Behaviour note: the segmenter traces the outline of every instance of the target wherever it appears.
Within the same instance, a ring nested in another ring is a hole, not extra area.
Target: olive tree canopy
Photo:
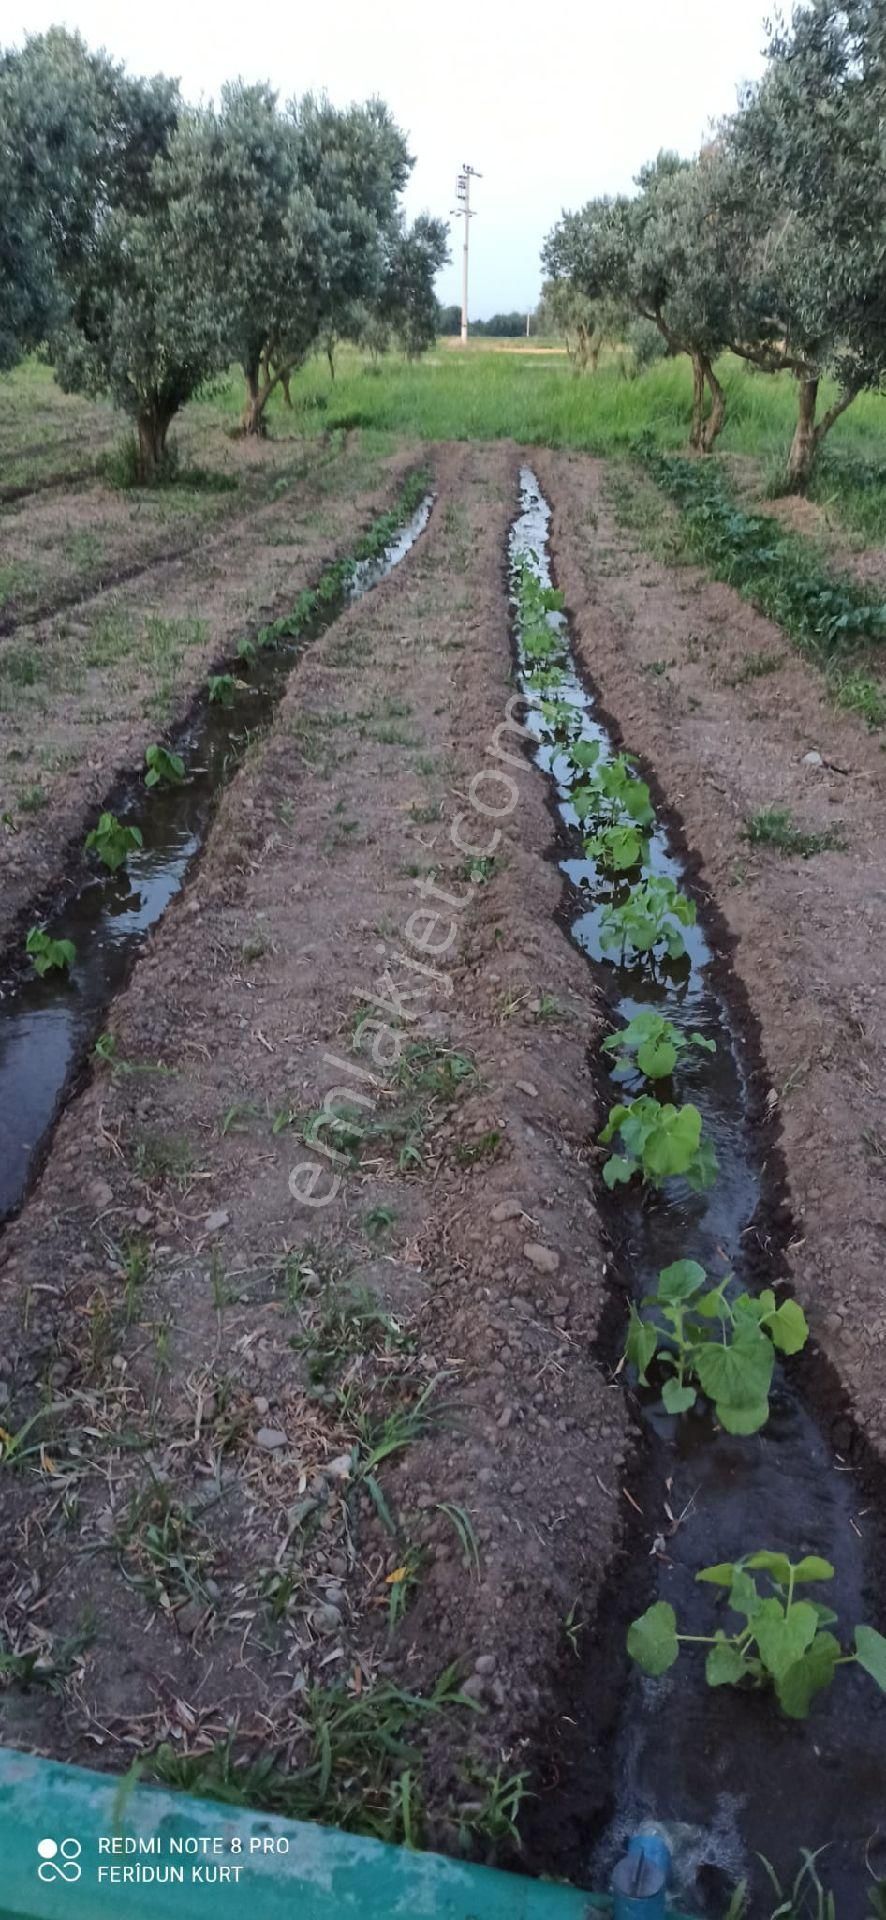
[[[178,232],[196,277],[215,302],[231,356],[242,365],[247,391],[242,427],[249,432],[263,432],[266,405],[277,385],[284,385],[318,343],[347,330],[347,316],[359,305],[374,305],[384,280],[386,238],[397,227],[397,199],[412,167],[403,136],[380,100],[341,111],[311,95],[280,110],[271,88],[237,83],[224,89],[218,109],[185,117],[171,148],[170,163],[176,186]]]
[[[56,28],[0,55],[0,360],[9,366],[20,353],[42,343],[67,318],[101,241],[108,208],[138,208],[155,155],[161,149],[178,112],[176,90],[168,80],[134,81],[103,53],[91,53],[78,35]]]
[[[391,330],[408,359],[417,358],[434,344],[437,328],[437,306],[434,283],[437,272],[449,259],[448,228],[445,221],[423,213],[408,227],[403,221],[389,233],[381,289],[373,311],[378,322]]]
[[[886,371],[886,17],[881,0],[816,0],[795,10],[790,25],[773,32],[763,79],[745,93],[741,108],[723,131],[740,185],[733,210],[731,345],[747,360],[769,371],[789,370],[798,380],[798,417],[787,470],[794,486],[806,486],[824,436],[861,389],[879,386]],[[826,373],[838,382],[836,399],[819,413],[820,383]]]
[[[729,292],[723,232],[717,212],[723,190],[723,160],[713,151],[690,163],[664,152],[638,175],[636,196],[591,200],[579,213],[566,213],[545,242],[541,262],[550,275],[594,304],[609,301],[655,325],[671,352],[687,353],[693,366],[693,403],[690,445],[710,449],[725,418],[725,397],[712,363],[725,343]],[[709,418],[704,419],[704,392],[707,385],[712,401]]]

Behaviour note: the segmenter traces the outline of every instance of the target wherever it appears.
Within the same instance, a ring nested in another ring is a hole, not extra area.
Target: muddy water
[[[624,1655],[628,1621],[656,1597],[673,1603],[681,1632],[710,1634],[718,1623],[711,1590],[694,1583],[699,1568],[763,1547],[787,1551],[793,1560],[813,1550],[835,1563],[837,1579],[810,1592],[834,1605],[844,1645],[859,1621],[877,1624],[865,1496],[795,1389],[790,1360],[774,1381],[770,1422],[753,1438],[730,1437],[699,1410],[677,1422],[648,1391],[636,1403],[643,1426],[644,1514],[636,1552],[648,1555],[648,1573],[610,1582],[603,1616],[587,1636],[587,1661],[569,1715],[578,1725],[561,1783],[581,1826],[582,1771],[587,1767],[589,1840],[581,1869],[589,1884],[604,1885],[628,1835],[644,1816],[663,1821],[675,1843],[678,1900],[693,1912],[723,1915],[725,1886],[745,1874],[757,1880],[756,1852],[775,1862],[784,1880],[794,1878],[801,1848],[828,1847],[818,1870],[836,1895],[839,1920],[857,1920],[867,1904],[866,1844],[886,1820],[886,1700],[860,1668],[844,1667],[805,1723],[784,1719],[769,1696],[705,1686],[702,1650],[685,1648],[676,1666],[658,1681],[643,1677]],[[739,1030],[703,927],[686,929],[687,956],[678,963],[623,965],[599,948],[600,913],[620,885],[584,856],[579,824],[569,799],[572,770],[537,707],[527,717],[538,742],[534,758],[551,780],[562,848],[571,936],[587,956],[616,1028],[645,1006],[716,1042],[716,1054],[691,1051],[658,1096],[697,1104],[720,1163],[715,1185],[700,1195],[675,1178],[645,1200],[637,1182],[601,1199],[614,1246],[625,1326],[628,1300],[652,1291],[660,1268],[683,1256],[699,1260],[716,1281],[728,1270],[752,1290],[779,1277],[778,1242],[765,1227],[759,1138],[755,1137]],[[550,584],[547,538],[550,512],[531,471],[522,470],[522,513],[512,527],[511,554],[533,553],[542,583]],[[582,737],[598,741],[606,758],[615,748],[569,650],[566,615],[548,616],[564,641],[566,678],[556,695],[582,710]],[[663,821],[651,841],[651,867],[691,891]],[[641,1077],[614,1068],[607,1092],[611,1103],[649,1089]],[[611,1712],[613,1662],[621,1675],[614,1726]],[[599,1785],[601,1743],[608,1777],[605,1796]],[[564,1868],[552,1839],[551,1870]]]
[[[284,691],[295,659],[309,640],[383,579],[406,556],[427,524],[433,499],[428,494],[380,556],[359,562],[340,596],[298,640],[261,652],[248,668],[234,661],[231,669],[242,676],[230,707],[200,700],[172,744],[185,761],[185,783],[149,792],[141,778],[122,783],[106,804],[123,822],[140,827],[144,843],[116,877],[94,869],[86,857],[67,889],[63,904],[46,919],[50,935],[74,941],[78,955],[69,977],[54,972],[42,980],[17,970],[0,983],[0,1222],[20,1206],[73,1078],[101,1029],[111,1000],[125,981],[139,947],[180,888],[204,840],[217,796],[237,767],[250,740],[267,725]]]

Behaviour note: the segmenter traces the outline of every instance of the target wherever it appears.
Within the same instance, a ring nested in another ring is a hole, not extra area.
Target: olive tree
[[[605,339],[616,337],[622,330],[621,317],[612,302],[592,299],[568,278],[551,278],[543,283],[536,319],[537,331],[562,335],[568,357],[577,373],[597,369],[600,351]]]
[[[449,260],[448,227],[442,220],[423,213],[408,227],[402,222],[389,233],[381,290],[372,312],[375,321],[392,332],[407,358],[416,359],[435,343],[437,328],[437,305],[434,287],[436,274]]]
[[[671,352],[687,354],[694,374],[690,446],[710,451],[725,420],[725,395],[714,368],[714,360],[726,342],[729,288],[723,229],[717,214],[723,187],[723,161],[713,150],[690,163],[665,152],[638,175],[636,196],[594,199],[578,213],[567,213],[545,242],[541,261],[550,274],[593,302],[610,301],[654,325]],[[710,414],[705,419],[705,388],[711,396]]]
[[[168,430],[175,416],[206,379],[225,364],[224,336],[215,302],[195,280],[176,233],[173,205],[160,189],[153,204],[142,213],[109,213],[73,306],[71,318],[54,342],[56,374],[66,390],[108,395],[132,419],[137,439],[137,477],[148,484],[160,474],[166,455]]]
[[[880,0],[813,0],[772,34],[763,79],[745,93],[741,108],[723,131],[740,185],[732,211],[732,290],[731,345],[748,361],[771,372],[789,370],[798,383],[798,416],[788,461],[788,480],[797,490],[807,487],[822,441],[861,389],[879,387],[886,370],[886,177],[882,134],[886,121],[886,17]],[[821,410],[821,382],[825,374],[837,381],[836,397]]]
[[[175,86],[165,80],[134,81],[103,53],[91,53],[78,35],[54,28],[0,55],[0,359],[9,366],[21,352],[44,342],[68,317],[101,239],[109,208],[139,207],[155,154],[161,149],[174,122],[177,107]]]
[[[17,344],[48,343],[60,384],[70,390],[109,394],[133,419],[138,439],[140,476],[151,479],[163,457],[170,420],[219,361],[223,342],[217,315],[193,276],[179,239],[175,214],[175,178],[168,162],[181,110],[176,84],[164,78],[136,79],[102,53],[91,53],[79,37],[55,28],[3,57],[0,67],[0,114],[3,126],[0,173],[11,176],[2,250],[25,269],[15,295],[17,310],[9,320],[9,295],[3,294],[2,322],[7,361]]]
[[[403,137],[380,101],[339,111],[327,101],[310,96],[281,110],[270,87],[237,83],[224,89],[217,109],[185,118],[170,155],[177,182],[177,218],[197,280],[215,302],[230,354],[243,368],[247,393],[241,424],[245,433],[264,433],[268,403],[320,342],[332,342],[347,331],[349,315],[358,304],[374,302],[383,285],[385,237],[396,217],[397,199],[411,166]]]
[[[33,209],[21,191],[18,172],[5,140],[0,133],[0,372],[14,366],[22,353],[40,342],[48,330],[54,307],[54,283],[51,256]]]

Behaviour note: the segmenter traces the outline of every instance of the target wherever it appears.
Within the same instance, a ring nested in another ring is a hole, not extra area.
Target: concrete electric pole
[[[457,176],[456,194],[457,206],[451,210],[453,217],[464,217],[462,304],[461,327],[461,343],[466,344],[468,336],[468,285],[469,263],[469,224],[473,214],[470,207],[470,182],[473,177],[482,178],[477,170],[466,163]]]

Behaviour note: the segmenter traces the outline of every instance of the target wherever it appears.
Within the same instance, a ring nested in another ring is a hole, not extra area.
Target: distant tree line
[[[224,88],[218,106],[192,108],[167,78],[137,79],[75,35],[56,28],[0,55],[0,367],[10,367],[27,350],[45,349],[64,388],[90,394],[107,393],[135,422],[140,476],[149,480],[164,462],[169,425],[197,389],[236,360],[244,374],[243,432],[263,433],[268,402],[278,387],[288,399],[290,379],[317,347],[341,335],[418,354],[434,341],[437,317],[433,278],[448,256],[446,223],[426,215],[407,226],[399,201],[413,165],[402,133],[379,99],[343,110],[310,95],[281,107],[270,87],[236,82]]]
[[[667,351],[688,355],[694,375],[689,444],[702,452],[712,449],[725,421],[727,399],[714,362],[726,348],[765,373],[788,371],[797,382],[797,420],[788,459],[788,481],[799,491],[807,486],[823,439],[860,391],[881,389],[886,371],[886,173],[883,142],[886,123],[886,10],[882,0],[812,0],[771,32],[763,78],[744,90],[737,112],[721,124],[709,143],[693,161],[664,152],[638,175],[636,195],[598,198],[563,216],[545,241],[542,258],[550,295],[577,330],[579,306],[588,340],[600,340],[620,315],[655,331]],[[835,398],[823,407],[820,386],[826,374],[836,383]]]
[[[513,311],[508,313],[496,313],[486,320],[469,320],[469,336],[481,336],[497,338],[510,338],[526,335],[526,312]],[[437,306],[437,333],[441,336],[458,336],[461,330],[461,307],[455,304]]]

